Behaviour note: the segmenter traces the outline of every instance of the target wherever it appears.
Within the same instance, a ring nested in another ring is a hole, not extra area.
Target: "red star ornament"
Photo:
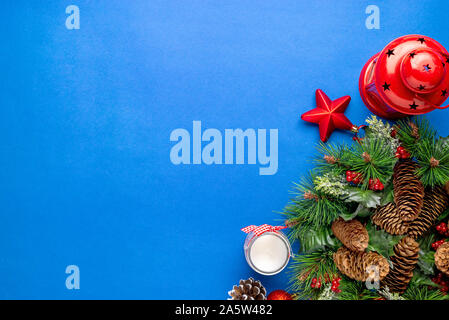
[[[327,141],[332,133],[335,129],[350,130],[354,130],[354,126],[344,114],[345,111],[351,99],[351,96],[344,96],[332,101],[329,98],[321,89],[316,89],[316,102],[317,106],[316,108],[305,113],[300,118],[308,122],[319,124],[320,138],[323,142]]]

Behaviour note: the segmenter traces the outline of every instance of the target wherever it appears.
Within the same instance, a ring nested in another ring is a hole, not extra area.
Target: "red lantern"
[[[445,109],[449,106],[441,106],[449,95],[449,54],[443,46],[433,39],[419,35],[406,35],[392,41],[379,53],[375,55],[367,62],[362,70],[359,81],[359,88],[362,99],[371,112],[381,117],[389,119],[396,119],[411,115],[417,115],[426,113],[436,109]]]

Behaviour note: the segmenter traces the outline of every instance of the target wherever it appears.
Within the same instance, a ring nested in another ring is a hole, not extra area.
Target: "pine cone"
[[[349,221],[346,221],[341,217],[333,222],[332,227],[332,231],[337,238],[349,249],[355,251],[364,251],[368,246],[369,238],[368,233],[366,229],[359,221],[354,219]]]
[[[333,254],[333,259],[338,269],[345,275],[352,279],[360,281],[365,281],[368,279],[374,279],[374,268],[371,269],[372,266],[377,266],[379,273],[379,280],[382,280],[389,273],[389,265],[387,259],[375,252],[358,252],[352,251],[345,247],[341,247]]]
[[[415,173],[418,167],[416,163],[411,160],[407,160],[403,161],[400,161],[395,165],[393,177],[394,193],[395,202],[400,216],[403,221],[412,221],[417,218],[423,205],[424,193],[424,188],[420,180]]]
[[[238,286],[236,285],[233,286],[233,290],[232,290],[227,293],[231,296],[230,300],[266,300],[266,289],[262,285],[260,281],[257,281],[252,278],[247,279],[249,280],[240,280]]]
[[[407,232],[409,223],[402,221],[397,211],[396,205],[393,203],[389,203],[381,207],[377,208],[374,214],[371,218],[374,224],[381,228],[390,234],[395,235],[403,235]]]
[[[435,264],[438,269],[445,274],[449,276],[449,242],[446,242],[439,246],[435,254]]]
[[[444,188],[447,194],[449,195],[449,181],[445,184]]]
[[[425,232],[431,228],[440,214],[443,213],[449,204],[449,197],[441,187],[436,187],[432,189],[426,190],[425,195],[423,207],[420,214],[417,219],[410,223],[408,233],[408,235],[415,239],[417,239],[422,236]]]
[[[391,257],[392,265],[392,269],[382,283],[383,286],[387,286],[392,293],[403,293],[407,288],[409,283],[413,276],[413,271],[418,260],[419,256],[419,244],[412,238],[408,236],[404,236],[394,247],[394,256]]]

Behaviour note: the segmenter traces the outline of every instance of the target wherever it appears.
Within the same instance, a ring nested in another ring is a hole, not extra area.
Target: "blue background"
[[[0,173],[0,298],[117,299],[225,299],[228,291],[239,279],[255,276],[270,290],[287,287],[287,272],[273,277],[256,276],[245,262],[242,247],[245,236],[239,229],[250,224],[277,223],[281,216],[277,214],[289,200],[292,183],[313,166],[310,160],[318,137],[318,128],[300,121],[299,115],[315,106],[314,90],[321,87],[332,99],[348,94],[353,98],[345,115],[356,124],[362,124],[368,113],[358,93],[358,76],[365,62],[394,38],[408,33],[420,33],[434,38],[449,49],[448,17],[449,1],[155,1],[125,0],[21,1],[2,2],[0,25],[2,39],[0,113],[1,142]],[[192,120],[200,120],[204,128],[252,128],[279,129],[279,170],[275,176],[258,176],[258,165],[173,165],[169,159],[171,131],[177,128],[192,130]],[[81,290],[68,290],[65,286],[65,267],[71,264],[79,265],[81,272]],[[65,8],[72,3],[80,7],[81,30],[67,30]],[[365,9],[371,3],[380,7],[380,30],[367,30]],[[447,111],[436,111],[428,116],[441,134],[448,135]],[[330,141],[349,141],[351,136],[344,132],[335,132]]]

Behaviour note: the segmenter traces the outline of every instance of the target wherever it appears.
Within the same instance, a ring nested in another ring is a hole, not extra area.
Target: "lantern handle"
[[[438,109],[442,110],[448,108],[449,106],[449,105],[443,106],[438,106],[434,105],[435,108]]]
[[[443,110],[444,109],[448,108],[449,106],[449,105],[443,106],[438,106],[431,104],[429,105],[431,105],[437,109]],[[449,56],[445,53],[440,51],[440,55],[441,54],[447,58],[449,58]]]
[[[434,108],[437,109],[443,110],[444,109],[449,108],[449,105],[443,106],[439,106],[432,103],[427,100],[421,96],[420,96],[417,94],[415,94],[415,98],[416,98],[421,101]]]

